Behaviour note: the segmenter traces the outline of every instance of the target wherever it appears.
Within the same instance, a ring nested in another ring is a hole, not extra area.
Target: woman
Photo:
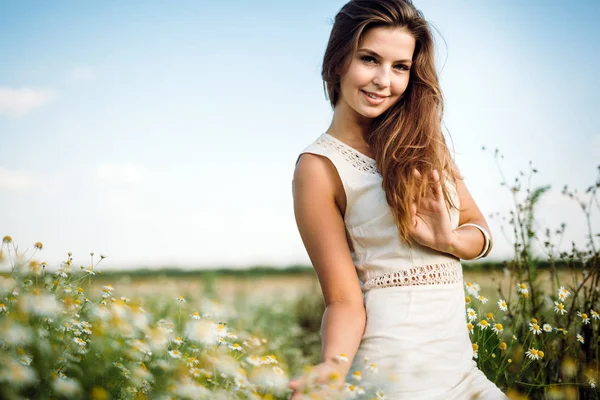
[[[322,322],[322,362],[315,368],[321,381],[335,373],[349,377],[366,359],[380,371],[382,389],[387,399],[502,399],[507,398],[476,366],[466,324],[461,259],[474,259],[487,256],[492,246],[487,223],[469,193],[450,155],[441,130],[443,99],[435,68],[432,36],[423,15],[407,0],[357,0],[348,2],[337,14],[324,57],[322,75],[334,113],[331,126],[298,156],[293,180],[294,210],[299,232],[319,279],[326,304]],[[298,379],[289,383],[297,399],[304,382]]]

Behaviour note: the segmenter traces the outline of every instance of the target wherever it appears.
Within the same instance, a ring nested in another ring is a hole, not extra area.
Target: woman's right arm
[[[321,363],[335,363],[336,356],[344,353],[349,361],[341,365],[339,370],[343,378],[347,372],[358,348],[365,328],[366,316],[359,280],[351,256],[346,237],[345,225],[342,214],[335,201],[335,193],[343,193],[343,187],[336,169],[327,158],[308,153],[301,156],[294,173],[293,184],[294,211],[297,225],[306,250],[318,276],[326,306],[321,328],[322,343]]]

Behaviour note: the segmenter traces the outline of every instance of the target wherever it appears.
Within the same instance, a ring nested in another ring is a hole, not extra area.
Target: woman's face
[[[346,71],[340,75],[340,97],[336,107],[336,112],[347,112],[354,113],[362,120],[361,116],[367,119],[375,118],[391,107],[397,101],[407,88],[415,45],[415,40],[411,33],[404,28],[392,27],[377,27],[369,29],[364,35],[359,43],[357,52],[352,57]]]

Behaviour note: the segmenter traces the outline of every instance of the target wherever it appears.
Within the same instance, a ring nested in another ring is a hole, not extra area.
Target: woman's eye
[[[402,64],[400,64],[396,66],[398,68],[402,70],[409,70],[409,69],[406,65]]]
[[[361,59],[363,61],[369,63],[372,61],[376,61],[375,60],[373,57],[369,56],[362,56]]]

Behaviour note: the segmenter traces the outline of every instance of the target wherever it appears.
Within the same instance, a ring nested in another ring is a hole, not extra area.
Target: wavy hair
[[[421,11],[415,8],[411,0],[352,0],[343,6],[336,16],[324,56],[322,68],[322,80],[331,105],[334,109],[340,97],[340,76],[337,71],[344,71],[357,50],[361,39],[368,30],[377,27],[398,27],[407,29],[416,40],[408,86],[400,99],[381,115],[373,119],[365,138],[375,156],[377,166],[382,176],[382,186],[396,222],[400,236],[410,244],[410,206],[413,200],[419,206],[423,197],[433,188],[431,173],[435,168],[440,173],[443,195],[449,211],[451,207],[458,209],[452,200],[448,186],[449,181],[456,185],[456,179],[461,177],[448,149],[441,127],[444,104],[434,60],[434,46],[430,28]],[[421,174],[423,179],[417,179],[412,172],[416,168]]]

